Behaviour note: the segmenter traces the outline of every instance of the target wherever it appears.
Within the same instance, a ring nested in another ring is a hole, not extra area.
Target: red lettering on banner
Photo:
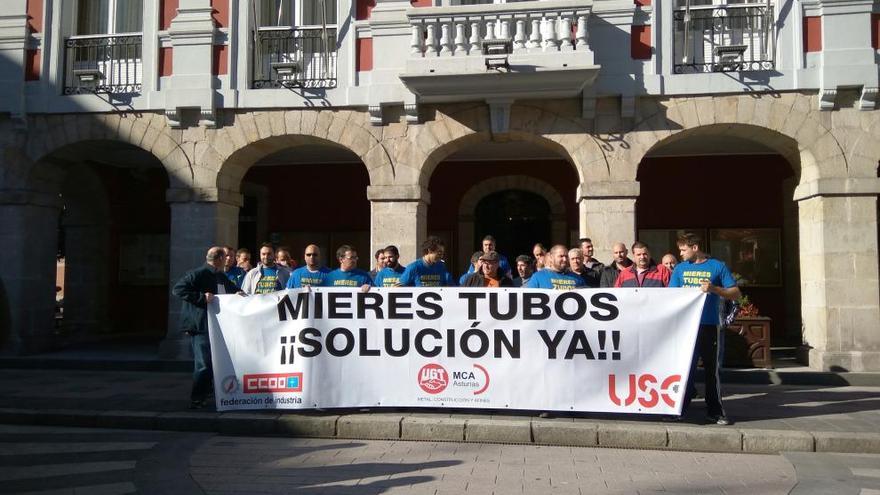
[[[609,394],[610,401],[618,406],[630,406],[638,399],[639,404],[646,409],[653,409],[661,400],[670,407],[675,407],[675,401],[669,392],[674,392],[681,380],[681,375],[671,375],[662,380],[657,388],[658,378],[652,374],[637,375],[633,374],[628,374],[628,394],[623,401],[617,393],[616,376],[612,374],[608,376]]]

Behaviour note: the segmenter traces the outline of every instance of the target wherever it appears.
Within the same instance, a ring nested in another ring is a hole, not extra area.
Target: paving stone
[[[598,425],[593,423],[550,420],[531,420],[532,433],[535,443],[550,445],[593,446],[598,445]]]
[[[880,433],[861,433],[839,432],[812,432],[815,439],[815,452],[822,452],[872,453],[880,453]]]
[[[603,446],[626,447],[639,448],[665,448],[667,445],[667,431],[665,427],[657,425],[619,424],[610,423],[608,424],[600,424],[598,428],[598,445]]]
[[[400,424],[402,419],[402,415],[348,415],[339,417],[337,424],[337,437],[342,438],[383,439],[400,439]]]
[[[278,432],[292,436],[311,437],[335,437],[337,433],[337,427],[338,415],[317,416],[293,414],[282,414],[278,419],[276,426]]]
[[[743,441],[743,452],[762,453],[801,452],[814,452],[815,444],[813,435],[807,432],[798,431],[776,430],[762,430],[742,429]]]
[[[472,419],[468,419],[465,429],[465,440],[471,442],[523,443],[532,443],[530,420]]]
[[[156,428],[157,419],[160,413],[151,411],[106,411],[101,413],[97,419],[96,426],[102,428],[146,429],[152,429]]]
[[[256,435],[272,433],[276,432],[276,424],[280,414],[272,413],[259,413],[227,412],[220,415],[216,420],[217,427],[219,432],[225,434],[241,434]]]
[[[212,412],[196,412],[183,411],[179,412],[169,412],[161,414],[156,418],[156,424],[158,429],[181,431],[201,431],[214,432],[217,428],[217,421],[218,413]]]
[[[401,438],[411,440],[461,441],[464,441],[465,425],[466,421],[461,418],[440,418],[418,417],[405,417],[401,423]]]
[[[667,446],[672,449],[683,450],[725,452],[742,452],[742,432],[729,428],[697,427],[683,427],[667,427],[668,441]]]

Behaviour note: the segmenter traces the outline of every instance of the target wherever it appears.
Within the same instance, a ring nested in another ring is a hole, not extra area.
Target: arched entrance
[[[771,317],[772,345],[795,347],[801,343],[800,271],[798,256],[798,208],[792,197],[798,178],[791,163],[776,149],[755,138],[739,137],[727,127],[704,127],[685,131],[654,147],[639,165],[638,174],[641,192],[636,204],[638,239],[647,243],[658,260],[666,252],[678,253],[675,244],[675,234],[686,229],[704,237],[704,251],[726,263],[738,280],[741,289],[760,310],[761,315]]]

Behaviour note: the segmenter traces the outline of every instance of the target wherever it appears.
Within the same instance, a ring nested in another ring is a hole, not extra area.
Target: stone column
[[[877,195],[880,191],[880,179],[822,179],[798,186],[794,198],[799,201],[801,292],[805,344],[810,345],[809,364],[811,368],[824,371],[880,371],[880,285],[878,277]]]
[[[427,238],[427,211],[430,195],[427,190],[417,185],[409,186],[368,186],[367,195],[371,203],[371,253],[380,248],[392,244],[398,246],[403,263],[409,263],[421,256],[421,243]]]
[[[579,206],[579,227],[580,237],[590,237],[595,249],[595,257],[604,263],[610,260],[613,244],[621,241],[629,247],[636,238],[636,200],[639,194],[639,183],[635,181],[619,181],[615,182],[584,182],[578,188],[577,195]]]
[[[8,260],[16,260],[7,264],[0,273],[0,336],[4,353],[19,354],[36,353],[50,349],[53,341],[54,325],[56,265],[58,226],[61,204],[57,195],[45,194],[28,191],[0,191],[0,243]]]
[[[170,294],[170,290],[184,273],[205,263],[205,254],[212,245],[236,245],[238,232],[238,215],[241,204],[240,198],[224,201],[174,201],[181,191],[177,190],[169,190],[168,197],[171,204],[171,222],[169,268],[169,309],[167,334],[159,349],[159,357],[165,359],[187,359],[191,357],[190,343],[187,337],[180,332],[179,317],[180,301]]]

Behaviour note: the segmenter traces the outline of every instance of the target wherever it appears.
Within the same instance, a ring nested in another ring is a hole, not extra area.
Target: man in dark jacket
[[[498,253],[494,251],[483,252],[479,259],[478,270],[471,274],[464,280],[463,287],[514,287],[513,283],[511,279],[500,272],[500,257]]]
[[[628,258],[628,250],[624,244],[619,242],[614,244],[613,249],[614,258],[611,263],[605,266],[602,271],[599,287],[606,288],[614,287],[615,282],[621,271],[628,268],[633,264],[632,260]]]
[[[183,300],[180,313],[182,331],[191,336],[194,363],[193,382],[191,393],[191,408],[195,409],[204,407],[212,385],[213,375],[208,327],[207,309],[214,299],[216,294],[229,294],[240,293],[236,285],[227,278],[223,272],[225,252],[224,248],[215,246],[209,249],[206,256],[206,264],[188,272],[176,283],[172,290],[172,294]]]

